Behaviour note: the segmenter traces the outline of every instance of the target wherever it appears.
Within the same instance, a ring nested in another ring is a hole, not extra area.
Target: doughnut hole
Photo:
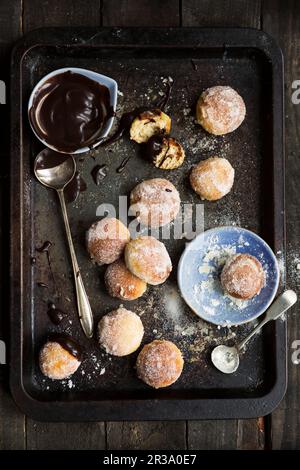
[[[121,357],[131,354],[139,348],[143,337],[144,331],[143,325],[141,319],[135,313],[124,308],[122,307],[109,313],[102,317],[98,325],[98,337],[100,346],[103,347],[106,352],[112,355]]]
[[[174,383],[180,376],[182,372],[184,363],[181,352],[175,344],[166,340],[155,340],[144,346],[137,358],[136,367],[138,377],[147,384],[152,387],[157,389],[158,388],[166,387]]]
[[[190,183],[194,191],[203,199],[214,201],[220,199],[229,193],[234,183],[234,170],[229,161],[224,158],[215,157],[211,157],[198,163],[192,170],[190,176]]]
[[[39,365],[42,373],[46,376],[51,379],[58,380],[66,379],[76,372],[81,363],[81,362],[65,349],[58,343],[54,341],[47,341],[41,349],[39,355]]]

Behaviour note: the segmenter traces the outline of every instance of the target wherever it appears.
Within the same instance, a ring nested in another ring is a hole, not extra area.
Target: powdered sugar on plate
[[[250,321],[256,318],[265,311],[274,297],[278,286],[279,276],[278,263],[274,255],[266,243],[254,233],[239,227],[220,227],[203,233],[194,239],[186,249],[179,263],[178,281],[184,300],[197,315],[205,320],[218,325],[227,326],[236,325]],[[230,296],[223,291],[220,281],[220,274],[228,258],[239,253],[247,253],[257,258],[261,263],[264,271],[266,282],[260,292],[250,300],[241,300]]]

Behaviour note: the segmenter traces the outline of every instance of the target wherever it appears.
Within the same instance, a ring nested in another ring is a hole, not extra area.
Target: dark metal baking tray
[[[90,157],[77,163],[89,187],[75,203],[67,206],[79,261],[96,320],[121,303],[108,296],[103,287],[103,269],[92,266],[84,249],[84,231],[96,218],[96,208],[102,202],[117,203],[119,194],[127,195],[137,182],[150,177],[167,177],[176,184],[184,202],[200,202],[187,185],[187,176],[193,163],[212,155],[226,156],[236,169],[235,189],[226,197],[215,203],[205,203],[205,229],[220,225],[240,225],[258,233],[270,244],[284,266],[284,166],[283,143],[283,64],[281,52],[270,37],[260,31],[245,29],[41,29],[28,34],[15,47],[12,58],[11,81],[11,110],[12,132],[11,169],[11,311],[10,383],[13,396],[24,412],[36,419],[58,421],[244,418],[264,415],[272,411],[284,394],[286,386],[286,324],[281,321],[269,325],[252,341],[237,373],[231,376],[222,375],[210,365],[208,357],[215,338],[231,339],[243,337],[252,325],[245,325],[228,331],[203,323],[181,302],[176,290],[176,268],[167,284],[148,289],[146,297],[125,305],[141,314],[145,329],[144,343],[159,336],[172,340],[184,351],[185,367],[182,376],[172,387],[159,390],[150,389],[136,378],[133,366],[137,354],[124,358],[110,358],[99,349],[96,342],[85,339],[81,331],[76,314],[70,264],[56,195],[38,184],[32,174],[33,157],[41,148],[29,128],[26,112],[28,97],[33,87],[42,76],[58,67],[71,66],[89,68],[112,77],[118,82],[120,91],[118,113],[152,102],[165,90],[163,78],[172,76],[174,84],[167,112],[173,117],[173,133],[184,145],[187,154],[184,166],[166,174],[141,158],[138,147],[126,138],[111,146],[94,151],[95,161]],[[236,132],[223,137],[208,136],[194,121],[194,106],[200,91],[215,84],[228,84],[239,91],[246,101],[247,119]],[[68,382],[54,382],[42,377],[37,364],[38,349],[49,333],[66,329],[86,347],[85,360],[81,368]],[[57,328],[52,325],[46,315],[47,305],[53,294],[46,258],[34,249],[47,239],[53,241],[52,263],[62,293],[60,307],[68,312],[67,320]],[[90,172],[96,163],[109,163],[109,175],[99,188],[93,183]],[[185,244],[183,240],[166,242],[175,267]],[[122,174],[116,173],[116,169],[129,152],[133,156]],[[48,290],[37,286],[38,281],[49,283]],[[31,255],[37,255],[37,264],[32,266],[30,260]],[[285,284],[283,267],[281,287]]]

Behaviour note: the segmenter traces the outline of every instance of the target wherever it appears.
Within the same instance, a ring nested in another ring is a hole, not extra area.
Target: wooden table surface
[[[0,79],[9,84],[9,55],[13,43],[24,34],[36,28],[48,26],[206,26],[251,27],[261,29],[273,36],[281,47],[285,57],[286,177],[287,257],[287,286],[295,289],[299,288],[300,272],[296,265],[300,262],[299,238],[300,230],[299,182],[300,174],[300,121],[297,129],[297,121],[300,117],[300,105],[291,104],[292,82],[300,78],[300,1],[294,0],[106,0],[0,0]],[[269,416],[252,420],[152,422],[39,423],[23,415],[14,404],[8,390],[8,366],[0,365],[0,449],[199,449],[300,449],[300,367],[291,362],[292,342],[300,337],[297,305],[289,316],[288,327],[288,360],[289,378],[287,394],[277,409]],[[7,256],[9,211],[8,188],[9,158],[9,136],[7,126],[9,115],[9,105],[0,105],[1,140],[0,153],[0,208],[1,266],[0,289],[1,314],[0,319],[0,339],[8,341],[7,322],[9,315],[7,299],[9,261]]]

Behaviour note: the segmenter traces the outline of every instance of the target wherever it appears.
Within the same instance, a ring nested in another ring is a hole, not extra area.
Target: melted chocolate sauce
[[[82,358],[82,349],[80,345],[68,335],[64,335],[54,334],[55,335],[51,335],[51,341],[55,341],[56,342],[77,359],[80,361]]]
[[[43,282],[37,282],[37,285],[40,287],[44,288],[48,288],[48,285]]]
[[[157,107],[158,108],[163,111],[167,105],[169,101],[173,85],[173,82],[168,81],[167,86],[167,90],[165,96],[158,102]]]
[[[41,170],[46,169],[53,168],[60,165],[66,161],[69,157],[67,154],[60,153],[55,151],[48,148],[46,148],[40,152],[36,167],[37,170]]]
[[[76,201],[80,193],[86,190],[87,186],[86,183],[77,170],[73,178],[64,189],[64,193],[65,199],[67,203],[71,203]]]
[[[50,303],[49,306],[47,313],[50,319],[53,324],[58,325],[62,322],[66,315],[66,313],[57,308],[56,307],[54,303]]]
[[[47,258],[49,254],[49,250],[52,245],[53,244],[49,241],[45,241],[41,247],[40,248],[36,248],[36,251],[42,253],[44,252],[47,253]]]
[[[122,173],[124,170],[131,157],[131,155],[130,155],[126,157],[125,157],[118,168],[116,170],[117,173]]]
[[[50,168],[61,165],[65,160],[69,158],[69,155],[57,152],[47,148],[40,152],[40,157],[38,161],[36,166],[37,170],[45,169]],[[81,176],[78,171],[76,171],[73,178],[67,185],[64,190],[64,194],[66,202],[69,203],[75,202],[80,193],[86,190],[87,186],[85,182]]]
[[[102,129],[106,122],[113,114],[113,110],[110,104],[110,93],[108,88],[91,79],[80,74],[69,71],[50,77],[36,92],[33,101],[29,114],[30,121],[37,134],[50,145],[54,147],[59,151],[67,153],[72,153],[76,150],[83,147],[92,145],[100,136]]]
[[[97,165],[92,169],[91,174],[96,185],[99,186],[102,181],[106,178],[107,174],[107,169],[108,169],[107,165],[103,164],[104,165]]]
[[[51,275],[56,293],[57,295],[57,288],[55,279],[54,274],[52,268],[50,253],[50,249],[52,246],[52,244],[49,240],[45,241],[41,247],[37,248],[36,247],[36,251],[42,253],[46,253],[48,264]]]

